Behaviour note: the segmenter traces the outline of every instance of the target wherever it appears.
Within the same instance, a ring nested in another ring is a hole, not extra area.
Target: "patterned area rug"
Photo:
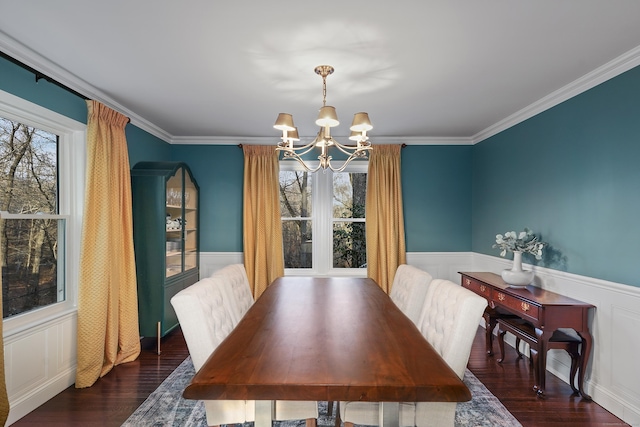
[[[204,406],[201,401],[187,400],[182,398],[182,392],[189,383],[194,374],[194,368],[189,356],[146,400],[125,422],[121,427],[181,427],[185,426],[194,427],[207,427]],[[501,403],[468,369],[464,378],[464,382],[472,393],[472,401],[457,404],[455,427],[516,427],[521,425]],[[334,427],[334,418],[327,416],[327,402],[319,402],[319,410],[318,427]],[[273,426],[284,427],[292,427],[305,424],[303,420],[291,422],[275,422]]]

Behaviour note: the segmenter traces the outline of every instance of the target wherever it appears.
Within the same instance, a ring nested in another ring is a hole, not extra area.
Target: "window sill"
[[[16,339],[27,331],[32,331],[49,325],[52,323],[59,322],[69,317],[77,316],[77,307],[71,306],[68,303],[62,302],[57,304],[7,318],[3,320],[3,333],[5,346],[8,342]]]

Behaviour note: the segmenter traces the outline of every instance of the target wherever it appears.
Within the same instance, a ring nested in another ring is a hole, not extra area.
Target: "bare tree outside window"
[[[312,268],[312,229],[311,212],[312,206],[311,199],[312,181],[309,173],[301,171],[280,171],[280,199],[283,233],[284,263],[285,268]]]
[[[0,211],[7,213],[0,221],[0,238],[4,256],[0,260],[2,271],[3,315],[8,317],[63,300],[59,287],[58,268],[58,259],[60,236],[64,234],[64,220],[54,217],[58,212],[58,171],[57,166],[58,136],[16,121],[0,118]]]
[[[366,173],[358,173],[343,172],[334,174],[333,181],[333,268],[366,268],[365,204],[366,196]]]
[[[365,206],[367,173],[363,172],[328,172],[312,174],[302,170],[280,170],[280,204],[282,220],[284,260],[286,269],[313,269],[316,273],[323,274],[330,269],[350,269],[366,267]],[[315,260],[319,265],[313,265]]]

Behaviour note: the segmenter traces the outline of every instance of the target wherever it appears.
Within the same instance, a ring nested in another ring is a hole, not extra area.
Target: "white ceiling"
[[[316,65],[329,64],[337,69],[327,80],[327,104],[335,106],[342,123],[333,134],[346,135],[354,112],[367,111],[374,126],[370,138],[389,137],[477,140],[517,116],[529,115],[640,63],[640,1],[634,0],[395,0],[326,0],[319,2],[299,0],[246,1],[238,0],[108,0],[0,0],[0,49],[66,85],[131,117],[133,123],[172,143],[258,137],[279,138],[272,125],[279,111],[292,113],[302,136],[315,135],[315,117],[322,102],[322,79],[313,72]]]

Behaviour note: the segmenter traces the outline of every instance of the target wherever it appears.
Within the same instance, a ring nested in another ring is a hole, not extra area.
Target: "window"
[[[348,275],[366,275],[365,207],[367,164],[363,162],[349,165],[343,172],[324,172],[308,173],[297,164],[285,161],[280,163],[280,200],[282,220],[284,259],[287,274],[298,274],[321,275],[331,274]]]
[[[2,275],[3,313],[6,331],[36,323],[57,313],[66,312],[75,308],[80,237],[82,196],[84,183],[85,139],[84,125],[24,100],[0,91],[0,243],[2,247]]]

